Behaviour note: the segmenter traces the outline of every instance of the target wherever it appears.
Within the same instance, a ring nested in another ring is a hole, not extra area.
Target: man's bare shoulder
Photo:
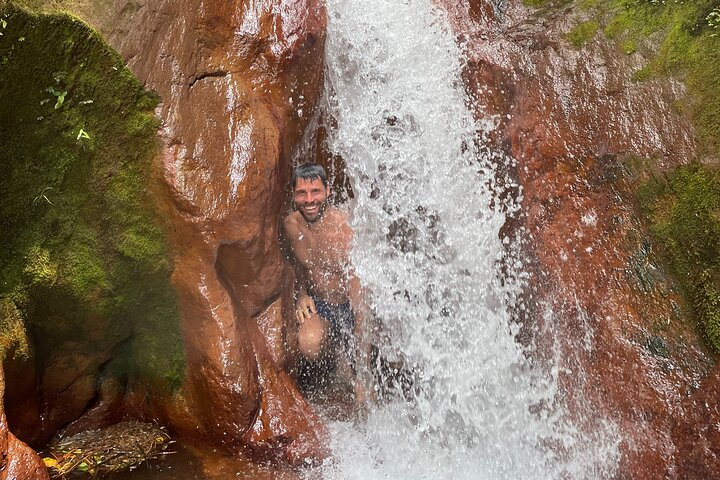
[[[285,218],[283,222],[283,227],[287,235],[296,234],[300,232],[302,228],[302,217],[299,211],[294,211]]]
[[[345,209],[333,206],[327,208],[326,215],[331,222],[336,225],[348,224],[349,220],[349,214]]]

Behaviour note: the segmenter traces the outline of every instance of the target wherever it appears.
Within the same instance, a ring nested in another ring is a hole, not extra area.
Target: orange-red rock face
[[[475,1],[466,6],[444,1],[457,34],[468,42],[468,63],[464,76],[479,118],[493,118],[497,129],[488,138],[518,161],[516,165],[503,165],[522,188],[522,214],[511,222],[516,234],[524,237],[527,257],[532,271],[525,336],[539,345],[538,355],[549,354],[556,347],[563,371],[560,382],[576,422],[591,432],[599,418],[612,419],[622,436],[619,478],[707,478],[695,475],[717,465],[717,408],[702,407],[703,389],[716,386],[719,373],[716,368],[701,389],[691,397],[711,363],[693,329],[678,317],[680,299],[655,259],[647,234],[633,207],[633,172],[622,164],[623,157],[655,158],[661,168],[688,162],[694,156],[693,132],[688,120],[671,107],[683,95],[683,85],[668,79],[639,83],[630,81],[631,74],[644,65],[642,57],[625,55],[601,35],[579,51],[562,39],[568,17],[542,18],[519,6],[508,5],[501,14],[487,2]],[[707,440],[696,440],[692,432],[706,432]]]
[[[0,480],[49,480],[49,474],[41,458],[29,447],[23,442],[17,439],[9,430],[3,406],[3,402],[5,389],[5,379],[2,365],[0,361]]]
[[[181,399],[157,399],[156,404],[176,428],[188,434],[200,435],[231,448],[250,448],[253,453],[285,456],[290,462],[321,458],[323,427],[285,372],[284,327],[282,316],[290,273],[279,248],[278,229],[294,149],[309,121],[322,87],[323,51],[326,20],[323,4],[318,0],[264,0],[224,1],[170,0],[141,4],[139,9],[121,9],[107,34],[111,42],[127,60],[131,70],[163,99],[158,113],[162,119],[163,154],[157,173],[162,206],[176,260],[172,279],[180,298],[188,375]]]
[[[290,361],[285,340],[293,337],[284,320],[286,311],[291,308],[293,277],[280,249],[278,228],[287,198],[289,173],[298,153],[296,148],[313,114],[322,89],[326,16],[322,0],[170,0],[131,2],[117,0],[98,8],[92,4],[76,6],[79,15],[97,28],[122,55],[135,75],[162,98],[157,112],[162,121],[162,156],[158,159],[155,184],[174,257],[173,283],[179,296],[187,367],[183,388],[172,396],[147,398],[143,392],[129,392],[105,380],[95,403],[96,384],[101,381],[91,365],[108,360],[90,362],[79,344],[77,355],[41,373],[46,391],[58,392],[51,418],[45,419],[42,432],[37,427],[39,406],[21,398],[34,395],[35,383],[21,378],[10,379],[23,390],[11,400],[23,410],[15,415],[27,439],[41,444],[62,426],[70,433],[116,421],[123,414],[160,416],[174,430],[234,449],[246,449],[259,457],[283,458],[293,463],[315,462],[325,455],[323,440],[325,429],[285,371]]]

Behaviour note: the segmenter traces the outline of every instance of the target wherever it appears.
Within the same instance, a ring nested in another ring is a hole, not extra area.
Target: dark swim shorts
[[[314,302],[318,315],[326,320],[329,324],[329,339],[333,342],[347,350],[353,345],[353,334],[355,321],[353,312],[350,303],[336,304],[329,303],[319,298],[311,293],[310,295]],[[351,353],[348,350],[344,353]]]
[[[317,360],[311,361],[304,358],[300,358],[298,377],[299,384],[301,388],[308,391],[327,385],[331,382],[338,367],[338,362],[352,366],[355,348],[354,330],[355,318],[350,303],[336,304],[329,303],[310,293],[310,297],[313,299],[317,313],[329,323],[327,335],[328,346]]]

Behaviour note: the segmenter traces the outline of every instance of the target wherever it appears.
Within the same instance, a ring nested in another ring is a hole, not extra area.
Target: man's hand
[[[299,293],[298,298],[296,304],[295,317],[298,324],[302,324],[313,315],[317,314],[316,308],[313,299],[305,293]]]

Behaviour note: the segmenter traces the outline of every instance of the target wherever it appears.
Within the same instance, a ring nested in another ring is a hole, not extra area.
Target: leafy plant
[[[59,91],[54,88],[53,86],[46,88],[45,91],[51,94],[56,97],[55,110],[59,109],[63,104],[65,100],[66,94],[67,96],[67,91]]]
[[[81,128],[78,133],[76,140],[79,141],[82,139],[89,139],[91,138],[89,134],[83,129]]]
[[[36,196],[35,197],[33,201],[33,206],[37,205],[39,203],[43,200],[49,204],[54,205],[50,200],[47,195],[47,194],[50,190],[54,190],[54,188],[48,186],[43,188],[41,192]]]

